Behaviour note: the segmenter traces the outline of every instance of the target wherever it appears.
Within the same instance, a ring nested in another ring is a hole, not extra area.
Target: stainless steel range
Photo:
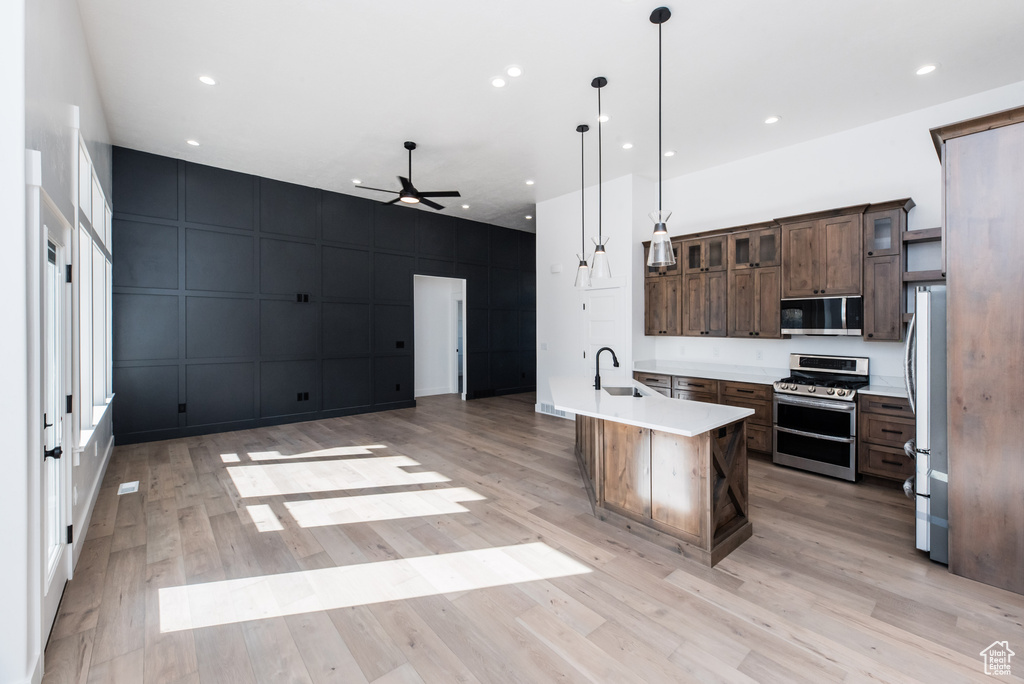
[[[791,375],[774,383],[773,462],[852,481],[856,480],[856,404],[854,400],[858,389],[869,384],[868,358],[794,354],[790,354]]]

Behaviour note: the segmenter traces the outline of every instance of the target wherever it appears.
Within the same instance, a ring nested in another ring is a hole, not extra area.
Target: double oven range
[[[856,480],[856,429],[857,425],[856,400],[857,390],[869,384],[868,359],[861,357],[847,357],[801,354],[790,354],[790,376],[774,383],[773,462],[851,481]]]

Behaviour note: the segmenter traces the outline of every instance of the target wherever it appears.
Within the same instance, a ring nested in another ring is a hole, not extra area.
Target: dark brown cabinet
[[[877,257],[901,254],[902,234],[905,224],[905,213],[899,209],[880,211],[873,210],[864,215],[864,257]]]
[[[725,271],[727,266],[727,248],[728,236],[724,234],[703,238],[682,241],[682,252],[684,256],[683,267],[683,275],[711,272]]]
[[[644,247],[644,265],[645,277],[652,278],[670,276],[676,276],[680,274],[682,265],[680,260],[682,253],[681,244],[682,240],[673,240],[672,245],[673,253],[675,257],[676,263],[670,266],[665,266],[653,267],[647,266],[647,260],[649,255],[650,245],[645,243]]]
[[[907,214],[914,204],[909,198],[874,206],[864,215],[864,286],[863,290],[864,302],[863,337],[869,341],[900,341],[902,337],[905,305],[902,289],[905,260],[903,253],[903,236],[906,230]]]
[[[915,421],[907,400],[900,398],[860,394],[858,398],[859,402],[858,425],[858,472],[884,478],[902,481],[914,474],[915,463],[903,451],[904,442],[914,437]]]
[[[645,278],[645,335],[666,336],[677,336],[681,334],[681,295],[679,291],[680,277]]]
[[[719,403],[754,410],[754,414],[746,419],[747,430],[746,437],[748,450],[768,453],[772,451],[771,427],[773,422],[773,393],[771,385],[766,385],[728,381],[719,381]]]
[[[728,315],[728,337],[740,337],[781,338],[780,309],[780,280],[781,272],[779,267],[733,270],[729,274]]]
[[[727,273],[723,270],[714,272],[694,274],[683,276],[683,336],[693,336],[725,337],[727,332],[727,302],[728,284]]]
[[[729,235],[728,266],[730,270],[740,270],[754,268],[779,266],[781,262],[781,241],[780,228],[776,226],[734,233]]]
[[[862,288],[862,242],[861,213],[836,216],[782,224],[782,298],[851,295],[860,295]]]

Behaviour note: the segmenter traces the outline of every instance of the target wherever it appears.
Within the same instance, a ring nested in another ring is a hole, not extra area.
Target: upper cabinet
[[[901,254],[902,233],[905,229],[906,217],[906,210],[897,208],[879,211],[872,210],[864,215],[864,257],[892,256]]]
[[[682,248],[684,257],[683,272],[685,275],[707,272],[725,271],[727,264],[726,248],[728,237],[725,233],[714,236],[683,241]]]
[[[774,226],[734,233],[729,235],[728,265],[730,270],[779,266],[781,262],[781,248],[780,227]]]
[[[862,211],[837,216],[783,223],[781,232],[782,240],[782,298],[801,298],[827,296],[858,295],[862,293]]]
[[[907,224],[907,214],[915,204],[910,198],[873,206],[864,214],[864,258],[863,262],[864,280],[863,288],[864,304],[863,333],[864,339],[870,341],[900,341],[902,337],[905,300],[903,296],[902,277],[906,261],[902,246]]]
[[[644,264],[645,276],[649,278],[656,277],[676,276],[680,274],[682,265],[680,260],[682,253],[682,240],[672,240],[672,248],[676,263],[670,266],[651,267],[646,265],[649,254],[650,244],[645,244],[644,249]]]

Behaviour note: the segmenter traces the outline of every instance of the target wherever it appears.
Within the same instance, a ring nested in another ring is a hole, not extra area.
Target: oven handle
[[[805,437],[849,444],[853,444],[857,437],[841,437],[825,435],[782,427],[776,425],[775,429],[780,432],[784,432]]]
[[[840,411],[852,413],[857,408],[854,402],[845,402],[813,399],[781,394],[776,394],[775,397],[776,402],[781,403],[813,407],[828,410]]]

